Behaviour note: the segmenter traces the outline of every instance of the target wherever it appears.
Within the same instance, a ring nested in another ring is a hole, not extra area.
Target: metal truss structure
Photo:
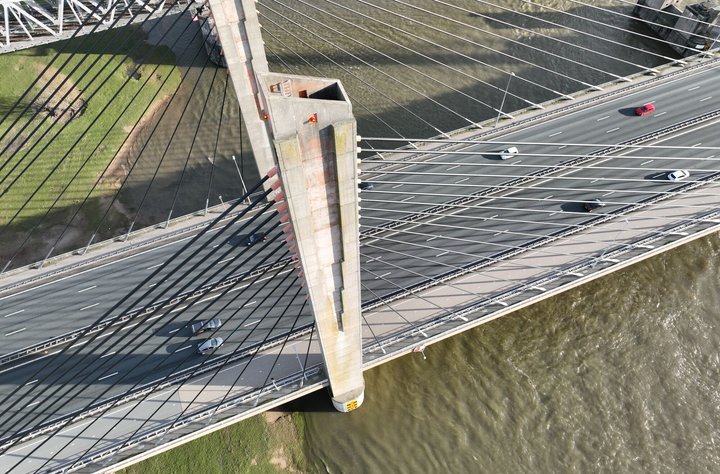
[[[143,19],[150,15],[160,14],[168,7],[175,5],[178,1],[152,0],[108,0],[97,2],[90,0],[0,0],[0,52],[7,52],[59,40],[70,36],[80,29],[79,34],[83,34],[83,28],[88,32],[126,24]]]

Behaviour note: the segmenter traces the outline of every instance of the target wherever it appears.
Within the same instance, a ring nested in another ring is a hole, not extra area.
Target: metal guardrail
[[[188,435],[196,430],[197,423],[205,422],[218,415],[225,415],[218,422],[238,416],[235,410],[247,411],[248,407],[256,407],[262,399],[267,402],[281,398],[295,392],[297,388],[317,386],[319,388],[324,382],[322,365],[318,364],[307,368],[303,371],[284,378],[275,380],[273,384],[240,394],[228,400],[192,413],[164,426],[147,430],[129,440],[123,441],[97,451],[78,461],[54,467],[51,472],[56,473],[64,473],[76,471],[101,462],[119,453],[134,450],[139,454],[143,449],[143,444],[164,437],[173,433],[178,433],[177,439]],[[181,433],[184,428],[191,428],[189,433]]]
[[[291,340],[299,338],[312,332],[315,323],[311,323],[302,326],[290,332],[280,334],[267,341],[250,345],[238,352],[215,358],[209,363],[196,370],[189,368],[182,370],[161,383],[145,384],[131,391],[115,396],[96,404],[66,414],[59,418],[38,427],[17,433],[13,437],[0,439],[0,451],[5,450],[17,443],[28,441],[38,436],[58,430],[71,423],[77,422],[89,417],[100,414],[113,407],[121,405],[174,385],[178,385],[187,380],[221,368],[226,365],[256,354],[261,351],[270,349]]]

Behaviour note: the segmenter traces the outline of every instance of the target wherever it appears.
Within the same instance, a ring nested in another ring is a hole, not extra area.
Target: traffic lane
[[[381,276],[381,283],[391,282],[394,290],[420,282],[423,278],[417,274],[430,277],[437,276],[454,267],[458,268],[466,264],[468,255],[481,259],[490,259],[499,252],[525,245],[536,237],[521,234],[528,231],[532,233],[541,231],[540,224],[546,227],[553,216],[560,215],[554,221],[565,226],[578,225],[588,220],[581,202],[589,199],[586,191],[573,191],[574,186],[587,186],[587,181],[576,179],[554,179],[546,183],[556,191],[534,188],[528,188],[506,197],[496,198],[492,210],[475,208],[462,211],[459,216],[446,219],[450,224],[466,215],[474,217],[470,221],[475,222],[479,219],[489,219],[484,222],[486,231],[471,230],[475,235],[469,239],[477,239],[478,234],[482,235],[481,242],[485,249],[478,248],[473,242],[465,242],[457,253],[452,249],[457,246],[458,238],[462,239],[468,236],[468,229],[438,229],[432,226],[416,226],[411,233],[386,233],[387,239],[377,238],[375,246],[382,246],[384,241],[390,251],[379,260],[375,250],[367,251],[365,268],[372,276],[372,281],[368,278],[365,283],[379,294],[385,293],[372,283]],[[526,223],[533,211],[539,211],[543,221],[530,228]],[[581,172],[588,174],[588,179],[602,179],[602,170],[589,168]],[[412,267],[413,273],[403,270],[408,264],[408,255],[417,255],[418,267]],[[636,194],[629,193],[625,196],[618,194],[615,199],[630,202],[640,200]],[[567,202],[576,203],[574,212],[564,212],[561,206]],[[650,190],[659,190],[657,184],[652,182],[640,182]],[[637,170],[623,170],[620,179],[625,175],[632,179]],[[627,186],[627,182],[613,181],[620,191]],[[500,225],[491,221],[499,215],[506,220]],[[549,200],[555,196],[551,192],[557,192],[560,199]],[[515,217],[519,222],[520,228],[511,222]],[[547,210],[555,208],[553,212],[547,214]],[[405,242],[406,248],[397,239]],[[485,252],[488,248],[496,251]],[[473,227],[466,224],[460,227]],[[488,216],[488,210],[494,214]],[[433,244],[426,243],[435,240]],[[432,262],[438,263],[433,267]]]
[[[459,268],[468,263],[468,257],[478,260],[491,260],[501,252],[524,246],[536,237],[524,233],[547,233],[547,226],[552,223],[561,225],[550,229],[555,232],[560,228],[587,223],[597,214],[611,211],[612,205],[600,210],[592,217],[583,209],[583,202],[594,198],[597,194],[613,196],[613,203],[633,203],[647,198],[650,194],[639,194],[627,191],[628,183],[621,178],[636,179],[637,170],[622,170],[616,181],[611,181],[618,191],[609,187],[588,197],[588,191],[572,189],[577,186],[587,186],[587,181],[576,179],[548,181],[555,191],[533,188],[528,188],[507,197],[496,198],[491,212],[496,212],[491,216],[487,216],[489,209],[468,209],[453,217],[445,218],[441,221],[451,226],[457,222],[461,223],[457,229],[418,225],[407,233],[390,233],[376,240],[375,246],[381,247],[385,245],[388,250],[383,253],[374,249],[366,252],[365,270],[373,276],[364,282],[377,296],[395,291],[434,277],[454,268]],[[637,189],[643,187],[650,191],[671,191],[678,188],[678,184],[667,181],[640,181],[631,187]],[[468,222],[478,222],[477,218],[489,220],[483,221],[485,229],[468,229]],[[599,170],[588,168],[584,173],[589,174],[589,178],[597,178]],[[529,215],[539,216],[538,221],[534,226],[528,225]],[[382,283],[390,283],[391,289],[382,292]],[[505,220],[492,222],[499,215]],[[381,277],[380,285],[373,284]],[[555,196],[551,192],[557,193],[557,198],[550,200]],[[507,222],[516,219],[518,223]],[[412,263],[413,256],[417,261]]]
[[[679,82],[672,82],[630,93],[622,97],[597,102],[584,109],[576,111],[571,115],[561,116],[514,131],[494,141],[502,142],[498,145],[486,144],[464,146],[458,149],[465,151],[474,151],[481,155],[500,151],[508,144],[521,143],[525,141],[543,142],[568,143],[597,143],[614,144],[641,134],[649,133],[658,128],[669,126],[707,111],[720,108],[720,95],[713,96],[709,91],[716,89],[720,81],[714,69],[692,76],[693,86],[678,86]],[[654,103],[658,110],[653,114],[640,117],[634,115],[634,109],[645,103]],[[575,156],[591,152],[591,149],[576,150]],[[442,161],[447,155],[440,155],[429,161]],[[415,169],[423,171],[423,164],[414,165]],[[413,165],[409,165],[408,171],[413,170]]]
[[[24,426],[30,427],[44,419],[49,414],[56,417],[85,407],[97,398],[104,400],[123,393],[137,385],[156,383],[164,377],[185,369],[193,369],[202,361],[262,342],[268,338],[283,334],[312,321],[303,296],[295,297],[295,291],[286,292],[284,287],[274,292],[285,292],[285,296],[270,299],[257,305],[230,307],[223,325],[218,331],[197,336],[190,335],[188,330],[178,331],[169,336],[170,326],[166,325],[153,337],[139,345],[116,350],[111,339],[103,340],[102,344],[85,347],[75,355],[65,354],[53,358],[51,366],[39,374],[31,373],[34,368],[27,366],[0,376],[0,396],[7,396],[19,386],[14,381],[23,378],[35,377],[23,385],[20,391],[14,394],[7,406],[22,407],[15,411],[0,414],[0,426],[8,426],[22,415]],[[225,337],[226,343],[210,358],[194,354],[197,343],[215,336]],[[149,326],[141,328],[142,332],[153,331]],[[259,321],[258,314],[265,315]]]
[[[100,275],[88,274],[83,282],[73,282],[57,292],[53,292],[53,285],[49,285],[36,292],[26,292],[6,307],[3,303],[4,318],[0,318],[3,325],[0,334],[5,334],[3,351],[10,352],[44,340],[50,337],[69,332],[103,319],[111,319],[127,312],[140,309],[153,302],[168,298],[176,293],[178,287],[187,286],[186,291],[192,291],[201,286],[214,284],[230,276],[221,272],[216,277],[208,278],[224,265],[231,270],[235,259],[245,259],[249,249],[256,254],[253,259],[261,259],[269,255],[269,249],[257,245],[250,249],[236,242],[218,243],[219,248],[213,248],[214,259],[207,254],[199,256],[193,265],[188,264],[168,279],[159,274],[159,282],[154,278],[139,286],[148,275],[142,272],[136,272],[131,268],[125,272],[110,273],[104,278]],[[262,228],[268,233],[272,232],[276,223]],[[147,273],[151,272],[157,264],[147,266],[144,262]],[[185,275],[187,268],[196,268],[191,274]],[[39,304],[35,301],[38,297],[47,303]],[[170,261],[168,270],[173,271],[175,267]],[[239,268],[235,273],[242,273],[245,269]],[[243,268],[251,267],[252,263],[248,262]],[[126,302],[118,305],[125,296]]]

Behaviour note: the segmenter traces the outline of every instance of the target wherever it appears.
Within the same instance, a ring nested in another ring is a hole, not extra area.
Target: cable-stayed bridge
[[[5,115],[14,124],[3,129],[3,195],[6,210],[4,236],[16,235],[3,263],[3,407],[3,467],[10,472],[107,469],[135,455],[147,454],[319,388],[327,379],[312,311],[279,203],[271,199],[276,178],[225,155],[225,170],[217,159],[222,134],[243,139],[229,81],[205,60],[203,43],[190,41],[178,79],[129,53],[134,65],[125,76],[129,88],[146,81],[161,91],[164,79],[187,85],[197,98],[203,79],[211,84],[197,103],[188,98],[179,109],[157,113],[176,118],[163,130],[161,118],[140,124],[153,132],[140,142],[136,160],[124,155],[126,171],[117,172],[110,197],[96,198],[106,172],[83,173],[83,167],[113,140],[89,127],[75,144],[63,134],[93,113],[94,96],[112,85],[110,76],[93,84],[89,67],[80,94],[72,87],[54,86],[55,91],[17,104],[28,112]],[[408,73],[391,80],[379,65],[367,65],[383,81],[367,86],[404,117],[368,111],[365,121],[383,122],[393,137],[361,135],[362,174],[361,211],[360,245],[363,365],[368,368],[433,342],[716,229],[716,152],[716,60],[701,56],[678,63],[638,67],[637,74],[593,84],[583,94],[554,78],[543,84],[518,71],[495,86],[496,103],[453,85],[460,99],[452,106]],[[84,202],[91,205],[125,202],[127,217],[117,239],[98,243],[107,223],[103,216],[75,247],[62,244]],[[279,26],[295,24],[306,42],[310,31],[299,23],[300,10],[281,11],[274,1],[260,7],[264,26],[279,25],[265,35],[269,57],[288,62],[290,56],[277,50],[298,34]],[[224,346],[209,358],[194,354],[196,344],[205,338],[190,334],[190,322],[221,317]],[[236,192],[199,213],[179,218],[186,189],[199,195],[200,208],[216,197],[217,181],[230,177]],[[203,158],[208,173],[201,188],[183,188],[200,177],[192,146],[208,138],[212,159]],[[180,155],[179,179],[153,190],[164,160]],[[417,101],[437,105],[430,113],[401,104],[391,93],[405,82]],[[343,51],[370,62],[337,41],[334,53],[315,48],[313,56],[352,70],[331,55]],[[46,164],[47,150],[61,141],[63,153],[83,147],[81,155]],[[20,264],[42,232],[48,233],[31,269]],[[162,225],[142,230],[142,214],[156,200],[169,204],[146,219]],[[463,101],[480,108],[480,100],[493,112],[485,121],[458,106]],[[44,226],[57,203],[67,207],[64,225]],[[527,88],[552,89],[554,96],[542,101],[527,95]],[[656,113],[638,118],[633,109],[648,102],[656,105]],[[683,181],[670,181],[667,174],[680,168],[690,173]],[[111,99],[105,98],[95,121],[110,114]],[[165,27],[165,45],[184,37]],[[133,183],[141,192],[129,193],[134,168],[144,172]],[[170,103],[183,94],[179,87],[164,93]],[[517,146],[517,155],[503,161],[500,151]],[[413,50],[419,61],[432,61],[427,50]],[[235,128],[222,128],[232,106]],[[445,128],[431,117],[442,114],[453,127]],[[29,175],[42,164],[41,179],[29,182]],[[415,121],[436,138],[424,140]],[[385,17],[375,24],[380,32],[390,28]],[[196,28],[187,16],[176,28]],[[421,70],[418,75],[430,83],[438,79]],[[392,63],[388,55],[374,57],[380,63]],[[445,75],[460,69],[443,63]],[[181,141],[187,145],[175,154],[171,148]],[[222,110],[211,119],[212,111],[208,103]],[[581,81],[566,72],[568,82]],[[428,31],[438,27],[426,19]],[[25,222],[13,229],[14,218]],[[82,116],[63,120],[62,114]]]

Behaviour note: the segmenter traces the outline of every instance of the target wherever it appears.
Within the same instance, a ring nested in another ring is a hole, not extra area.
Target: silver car
[[[199,354],[206,354],[212,352],[218,348],[223,344],[224,340],[220,337],[215,337],[202,342],[198,344],[196,352]]]
[[[222,321],[217,318],[205,321],[198,321],[191,325],[191,330],[194,335],[200,334],[205,331],[209,331],[217,329],[222,326]]]

